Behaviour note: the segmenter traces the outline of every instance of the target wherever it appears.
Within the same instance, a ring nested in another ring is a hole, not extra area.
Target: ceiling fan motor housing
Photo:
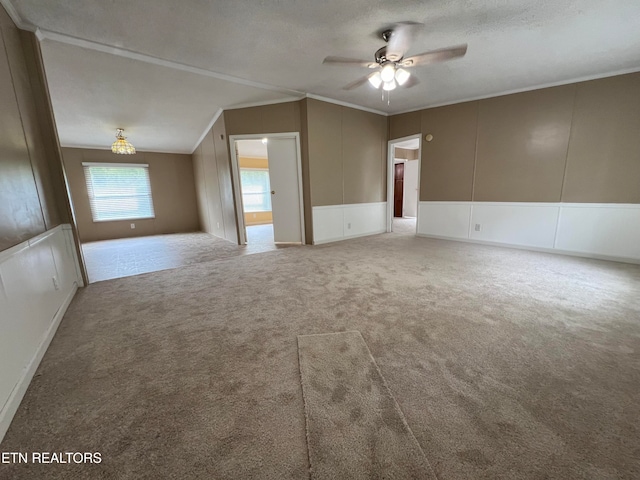
[[[387,59],[386,53],[387,55],[387,47],[385,46],[378,49],[375,53],[375,59],[376,63],[382,65],[387,62],[392,60],[388,58]],[[397,61],[401,59],[396,60]]]

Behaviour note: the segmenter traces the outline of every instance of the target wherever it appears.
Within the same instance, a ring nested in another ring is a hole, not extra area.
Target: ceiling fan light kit
[[[396,70],[395,75],[395,79],[400,86],[404,85],[407,81],[409,78],[411,74],[407,70],[400,68]]]
[[[381,89],[388,92],[399,86],[411,87],[417,84],[419,80],[405,69],[441,62],[464,56],[467,50],[466,44],[425,52],[406,58],[405,55],[409,49],[418,29],[425,25],[415,22],[401,22],[381,33],[381,37],[387,44],[374,53],[375,62],[350,58],[329,56],[325,58],[323,63],[342,66],[357,66],[377,70],[373,73],[357,80],[344,87],[345,90],[352,90],[368,82],[376,89]]]
[[[376,71],[376,72],[368,77],[368,80],[373,87],[377,89],[381,86],[383,82],[379,71]]]

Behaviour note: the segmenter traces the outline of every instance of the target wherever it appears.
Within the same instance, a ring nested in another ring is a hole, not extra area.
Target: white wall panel
[[[580,204],[546,203],[454,202],[420,202],[419,207],[418,235],[433,236],[483,243],[532,248],[537,250],[624,261],[640,262],[640,204]],[[480,231],[475,230],[475,224],[480,224]]]
[[[418,234],[438,236],[454,238],[469,238],[469,224],[471,212],[471,202],[421,202],[419,207]]]
[[[68,226],[59,226],[28,241],[0,253],[0,441],[4,435],[35,371],[54,334],[61,319],[79,284],[77,260]]]
[[[592,204],[571,204],[562,207],[557,231],[556,248],[562,250],[633,259],[640,259],[640,205]]]
[[[553,248],[559,210],[559,206],[547,204],[518,203],[473,203],[471,213],[470,231],[469,238],[478,240],[516,245],[549,248]],[[480,225],[480,231],[475,231],[476,224]]]
[[[356,237],[382,233],[386,231],[386,202],[376,202],[378,203],[356,204],[312,207],[313,225],[314,244],[324,243]]]
[[[341,204],[334,206],[312,207],[314,244],[328,242],[344,238],[344,216]]]

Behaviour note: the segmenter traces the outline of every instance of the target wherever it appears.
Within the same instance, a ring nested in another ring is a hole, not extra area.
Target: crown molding
[[[640,66],[606,73],[597,74],[580,77],[570,80],[565,80],[532,86],[484,95],[472,97],[429,105],[417,108],[413,108],[388,114],[390,116],[399,115],[429,109],[469,102],[498,97],[514,94],[521,93],[559,86],[567,85],[622,75],[640,72]]]
[[[284,98],[282,99],[269,100],[254,102],[235,104],[224,108],[224,110],[232,110],[262,106],[299,101],[305,98],[305,95],[300,95],[300,96]]]
[[[32,32],[36,31],[36,27],[30,23],[25,21],[19,14],[10,0],[0,0],[0,3],[4,8],[11,19],[17,27],[23,30],[33,31]]]
[[[41,29],[37,29],[37,37],[40,41],[49,40],[100,52],[107,53],[129,59],[136,60],[155,65],[174,69],[190,73],[206,76],[233,83],[293,96],[304,96],[303,92],[275,86],[213,71],[176,62],[122,48],[113,46],[47,30]]]
[[[309,93],[307,93],[305,98],[309,98],[334,104],[351,108],[368,112],[384,116],[389,116],[390,114],[386,112],[343,101],[331,98]]]
[[[208,125],[195,144],[190,153],[193,154],[198,147],[202,142],[215,123],[224,111],[222,108],[219,108],[214,115]]]
[[[190,152],[186,150],[170,150],[140,149],[136,147],[136,154],[150,153],[173,154],[186,155],[190,155]],[[88,150],[107,151],[111,151],[110,145],[106,147],[104,146],[87,145],[65,144],[61,144],[60,147],[63,148],[84,149]]]

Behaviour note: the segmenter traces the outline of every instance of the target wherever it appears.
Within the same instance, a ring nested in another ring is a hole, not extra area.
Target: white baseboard
[[[386,233],[386,228],[379,230],[361,234],[325,239],[319,241],[315,241],[314,244],[317,245],[336,242],[353,239],[368,236],[384,233]]]
[[[584,257],[633,263],[640,263],[640,204],[590,204],[491,202],[420,202],[419,211],[418,235],[490,245],[496,245]]]
[[[578,257],[627,263],[640,264],[640,259],[610,256],[594,254],[551,248],[538,247],[487,241],[460,238],[426,234],[422,234],[418,233],[416,236],[424,238],[430,238],[460,242],[480,245],[495,246],[520,250],[532,251],[544,253],[548,253]]]
[[[69,293],[64,302],[58,310],[52,322],[43,339],[28,365],[27,365],[1,411],[0,412],[0,443],[5,435],[36,371],[54,336],[62,319],[78,288],[75,282],[73,288]]]

